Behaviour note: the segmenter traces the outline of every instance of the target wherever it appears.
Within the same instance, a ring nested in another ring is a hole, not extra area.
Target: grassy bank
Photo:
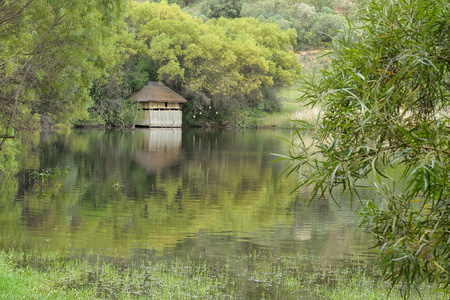
[[[322,259],[297,255],[289,256],[275,256],[270,254],[256,253],[210,263],[177,259],[166,261],[149,258],[127,264],[101,260],[95,255],[87,256],[82,260],[71,259],[61,253],[34,253],[8,252],[0,251],[0,293],[4,299],[134,299],[138,298],[161,299],[190,299],[194,298],[211,299],[361,299],[401,299],[397,287],[388,297],[389,286],[381,280],[375,267],[367,267],[357,261],[349,262],[346,267],[334,267]],[[421,286],[422,298],[427,299],[443,299],[449,296],[430,286]]]
[[[299,121],[316,122],[321,107],[316,107],[312,108],[303,103],[298,100],[301,95],[300,84],[298,83],[291,86],[281,87],[276,88],[275,91],[276,98],[280,101],[282,110],[268,113],[259,111],[249,118],[248,123],[254,127],[266,127],[289,128],[293,128],[295,123],[291,121],[301,120]],[[317,75],[320,70],[328,66],[329,60],[325,55],[324,57],[325,52],[320,50],[312,50],[309,51],[298,53],[299,60],[303,66],[302,76],[311,76],[313,73]]]
[[[281,87],[276,89],[276,97],[279,98],[281,105],[281,111],[267,112],[256,110],[248,115],[242,123],[238,123],[236,127],[252,127],[265,128],[270,127],[288,129],[293,128],[295,124],[292,121],[298,120],[311,122],[315,122],[318,116],[320,109],[316,107],[314,108],[309,107],[298,101],[300,94],[297,85],[287,87]]]

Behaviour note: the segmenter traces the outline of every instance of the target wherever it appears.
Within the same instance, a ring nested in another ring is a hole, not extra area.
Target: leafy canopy
[[[406,297],[414,284],[424,281],[437,281],[445,286],[449,285],[450,259],[450,128],[448,109],[450,97],[450,3],[444,0],[379,0],[370,2],[367,12],[363,14],[344,31],[342,38],[333,40],[331,52],[327,53],[331,61],[331,67],[323,72],[320,77],[304,81],[304,99],[323,108],[317,124],[298,124],[304,129],[313,129],[311,144],[293,144],[289,157],[294,163],[287,172],[299,172],[302,179],[298,186],[312,186],[313,196],[330,196],[337,187],[361,202],[360,218],[361,226],[367,227],[373,233],[381,254],[386,275],[394,284],[401,283],[405,285]],[[363,196],[360,188],[369,188],[377,194],[373,197]]]
[[[242,0],[206,0],[200,4],[200,11],[209,18],[217,18],[221,17],[228,18],[236,18],[240,17],[241,8],[244,1]]]
[[[94,80],[106,74],[109,66],[116,61],[117,56],[113,46],[115,34],[123,23],[123,14],[127,5],[127,0],[113,1],[76,1],[16,0],[14,1],[0,1],[0,152],[0,176],[4,179],[17,171],[18,164],[15,158],[21,145],[18,139],[21,133],[37,125],[42,115],[56,122],[69,122],[87,116],[86,110],[90,104],[89,90]],[[12,182],[11,177],[4,182]]]
[[[126,8],[127,1],[74,1],[18,0],[16,1],[0,1],[0,132],[19,131],[27,127],[32,114],[50,114],[55,120],[68,122],[87,115],[86,110],[90,103],[89,90],[93,80],[106,74],[109,65],[113,64],[118,56],[113,49],[115,34],[123,24],[123,14]],[[4,143],[3,139],[0,143],[0,150]]]
[[[344,17],[332,13],[331,9],[327,12],[317,12],[314,6],[303,3],[292,4],[292,2],[284,0],[265,0],[261,1],[244,3],[242,6],[241,16],[246,17],[253,17],[263,22],[270,22],[278,24],[282,29],[294,28],[297,33],[297,47],[308,46],[318,46],[322,43],[331,41],[331,37],[336,35],[336,30],[341,29],[344,24]]]
[[[262,89],[291,82],[299,75],[299,65],[292,49],[295,42],[295,30],[282,30],[275,24],[262,23],[252,18],[232,19],[221,18],[204,23],[201,19],[195,18],[181,12],[178,6],[164,3],[142,3],[134,2],[131,7],[129,18],[129,30],[135,35],[136,41],[134,46],[135,52],[129,57],[145,61],[151,70],[155,70],[158,78],[190,100],[187,109],[193,113],[214,107],[213,112],[219,111],[228,113],[242,106],[251,106],[262,101]]]

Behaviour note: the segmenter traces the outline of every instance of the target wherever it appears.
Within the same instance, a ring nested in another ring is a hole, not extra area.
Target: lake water
[[[90,251],[109,257],[127,259],[137,258],[149,254],[162,257],[224,257],[260,251],[283,254],[294,253],[329,257],[330,264],[348,256],[368,256],[371,239],[362,231],[355,232],[354,214],[347,199],[336,197],[339,207],[330,199],[315,200],[308,206],[304,201],[310,192],[306,189],[293,190],[298,179],[294,176],[273,181],[285,166],[285,162],[270,162],[276,158],[273,153],[287,154],[288,149],[281,138],[289,138],[290,132],[278,130],[219,130],[141,129],[136,131],[106,130],[73,130],[68,133],[43,132],[36,135],[23,148],[17,188],[12,195],[7,193],[0,194],[0,248],[5,249],[37,249],[64,250],[78,255]],[[67,168],[68,178],[48,173],[52,168],[61,171]]]

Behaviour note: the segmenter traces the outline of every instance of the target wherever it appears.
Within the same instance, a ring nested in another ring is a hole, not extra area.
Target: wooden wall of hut
[[[136,124],[137,126],[160,127],[182,127],[182,112],[181,110],[182,104],[177,103],[157,102],[145,102],[141,104],[140,117]]]

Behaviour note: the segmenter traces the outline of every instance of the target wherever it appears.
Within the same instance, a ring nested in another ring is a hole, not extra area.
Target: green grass
[[[299,83],[294,85],[289,87],[282,87],[276,88],[276,97],[281,101],[282,105],[281,111],[254,116],[254,119],[250,121],[257,127],[267,127],[290,128],[294,128],[294,121],[305,121],[313,123],[317,120],[320,111],[320,107],[316,107],[312,108],[305,105],[307,104],[297,101],[301,95]],[[302,76],[309,76],[315,73],[317,74],[321,69],[325,68],[329,65],[329,61],[328,57],[322,56],[327,52],[319,49],[314,49],[312,50],[298,53],[299,61],[303,65]]]
[[[145,257],[142,261],[125,264],[100,259],[94,253],[79,260],[72,259],[62,253],[29,253],[0,251],[0,294],[3,299],[190,299],[194,298],[209,299],[332,299],[401,299],[398,287],[394,288],[388,296],[390,286],[381,279],[375,266],[365,266],[364,261],[352,260],[345,265],[331,265],[325,259],[298,255],[274,255],[270,253],[252,253],[226,259],[215,258],[209,261],[197,262],[179,259],[163,260],[153,257]],[[421,285],[420,289],[424,299],[446,299],[450,296],[449,292],[441,291],[434,286]],[[415,294],[413,299],[419,298]]]
[[[133,268],[100,261],[89,262],[92,258],[82,261],[70,259],[62,254],[29,254],[1,251],[0,256],[0,295],[5,299],[131,299],[140,298],[163,299],[219,298],[233,298],[233,283],[225,272],[213,271],[205,264],[198,264],[191,262],[182,262],[178,260],[171,262],[159,262],[148,264],[144,262],[140,266]]]
[[[1,299],[33,299],[37,300],[44,299],[93,299],[96,297],[95,290],[83,287],[73,288],[69,287],[70,271],[75,271],[72,269],[67,272],[60,268],[53,269],[48,272],[43,272],[27,267],[16,268],[15,265],[16,258],[6,253],[2,252],[0,256],[0,291]],[[77,268],[77,272],[82,271]]]
[[[299,120],[304,121],[315,122],[319,113],[319,108],[312,108],[308,107],[303,103],[299,102],[298,99],[301,95],[298,84],[290,87],[281,87],[276,89],[276,96],[281,100],[282,108],[279,112],[265,113],[262,115],[255,116],[254,120],[252,120],[256,127],[274,127],[290,129],[294,127],[294,123],[291,121]]]

